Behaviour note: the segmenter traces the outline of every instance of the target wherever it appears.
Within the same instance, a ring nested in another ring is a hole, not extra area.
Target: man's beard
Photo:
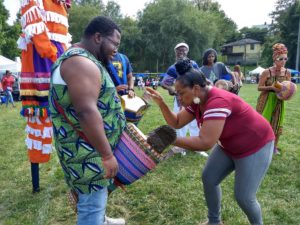
[[[109,65],[110,61],[108,57],[106,56],[105,58],[105,51],[103,45],[101,45],[100,48],[99,54],[97,55],[97,59],[105,66]]]

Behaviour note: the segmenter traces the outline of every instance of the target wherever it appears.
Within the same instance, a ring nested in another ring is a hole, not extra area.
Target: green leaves
[[[6,21],[7,21],[9,17],[9,13],[7,9],[3,6],[3,1],[0,1],[0,54],[11,59],[13,59],[20,54],[20,52],[17,48],[17,46],[16,42],[21,32],[21,28],[18,22],[15,22],[12,26],[8,25]]]

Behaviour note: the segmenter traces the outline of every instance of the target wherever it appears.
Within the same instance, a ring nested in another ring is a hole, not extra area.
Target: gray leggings
[[[209,221],[212,225],[220,223],[221,199],[222,195],[220,185],[221,181],[233,171],[235,170],[235,178],[234,191],[235,197],[239,205],[244,212],[246,214],[251,225],[263,225],[261,209],[256,197],[256,193],[264,177],[271,162],[274,148],[274,141],[271,141],[264,146],[256,153],[240,159],[233,159],[224,153],[220,146],[216,145],[211,153],[203,171],[202,178],[204,189],[204,193],[208,208],[208,217]]]

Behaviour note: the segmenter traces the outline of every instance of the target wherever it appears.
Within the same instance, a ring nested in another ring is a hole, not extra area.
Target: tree
[[[264,47],[262,61],[265,62],[269,61],[264,57],[268,57],[265,51],[269,51],[266,49],[269,48],[274,44],[278,42],[284,43],[287,47],[289,51],[288,55],[289,59],[286,66],[290,68],[295,68],[297,39],[298,33],[298,28],[300,12],[300,5],[299,1],[295,0],[278,0],[276,3],[276,8],[271,14],[274,20],[274,22],[271,28],[272,33],[274,38],[270,38],[271,42],[267,43]],[[269,58],[272,59],[271,55],[269,55]]]
[[[12,26],[8,26],[4,29],[5,37],[5,44],[1,47],[1,51],[4,56],[6,57],[14,60],[16,56],[19,56],[21,52],[21,51],[17,46],[17,41],[21,33],[21,26],[19,22],[17,20]]]
[[[268,32],[269,32],[267,28],[262,28],[264,29],[258,28],[251,28],[245,27],[241,29],[240,30],[240,34],[242,38],[242,34],[244,34],[246,39],[247,38],[253,39],[259,41],[263,44],[265,41],[266,36],[267,38]]]
[[[105,7],[105,10],[103,11],[103,15],[111,18],[116,21],[121,19],[122,17],[120,6],[120,5],[115,2],[110,0],[111,1],[108,1]]]
[[[120,52],[126,54],[133,65],[132,66],[134,71],[141,71],[141,67],[138,62],[139,62],[142,57],[143,59],[143,44],[141,32],[139,28],[138,27],[138,22],[130,17],[126,17],[119,20],[119,25],[121,29],[122,33],[121,44],[119,51]]]
[[[206,48],[212,46],[214,40],[217,35],[217,25],[209,21],[213,21],[213,17],[208,13],[199,11],[190,1],[180,0],[157,0],[148,4],[142,13],[139,14],[138,26],[141,31],[142,51],[138,54],[142,54],[138,63],[143,70],[157,71],[165,71],[168,66],[174,62],[174,46],[179,42],[183,41],[189,44],[190,48],[189,56],[193,59],[200,61],[201,57],[201,53]],[[208,27],[207,24],[211,24]]]
[[[3,4],[3,0],[0,0],[0,54],[4,54],[2,52],[2,48],[4,44],[5,46],[6,40],[5,30],[8,26],[6,22],[7,21],[9,17],[9,13],[7,9],[5,8]]]
[[[73,4],[78,5],[83,5],[81,6],[88,5],[92,6],[96,7],[94,6],[99,6],[99,8],[102,8],[103,7],[103,3],[102,0],[73,0],[73,2],[72,0]]]
[[[74,43],[80,41],[81,38],[83,34],[84,29],[90,20],[95,17],[101,15],[101,10],[97,8],[96,8],[92,5],[86,4],[82,5],[78,5],[74,4],[71,9],[69,13],[69,32],[72,36],[72,42]]]
[[[233,21],[228,17],[227,16],[223,10],[221,10],[221,5],[218,3],[211,0],[192,0],[192,3],[197,7],[200,12],[205,12],[211,15],[212,19],[209,24],[214,24],[217,26],[218,34],[215,38],[211,47],[215,48],[215,49],[219,50],[222,45],[227,42],[232,42],[230,41],[236,40],[237,30],[237,26],[234,21]]]
[[[7,21],[9,17],[9,12],[5,8],[3,4],[3,0],[1,0],[0,3],[0,54],[1,54],[8,58],[13,59],[17,56],[21,55],[20,54],[20,50],[18,50],[17,45],[17,41],[21,32],[21,27],[19,22],[20,16],[19,14],[17,20],[12,26],[11,26],[7,24],[6,20]]]

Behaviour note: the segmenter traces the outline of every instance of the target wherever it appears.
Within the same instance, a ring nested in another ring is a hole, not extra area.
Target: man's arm
[[[115,176],[118,170],[118,165],[106,136],[104,129],[104,123],[101,115],[97,107],[97,101],[101,85],[101,81],[100,79],[101,75],[99,70],[93,62],[83,57],[75,56],[66,60],[62,63],[61,70],[62,77],[67,84],[70,98],[78,117],[81,128],[92,146],[98,151],[102,158],[104,168],[106,169],[106,178],[111,178]]]
[[[164,75],[162,82],[161,80],[161,87],[167,90],[168,90],[169,94],[171,95],[175,95],[176,93],[174,88],[173,85],[175,81],[175,77],[177,76],[175,67],[173,68],[171,67],[173,66],[171,66],[166,73],[165,77]]]
[[[127,78],[128,88],[128,93],[129,97],[133,97],[135,96],[134,87],[134,83],[132,71],[133,71],[132,67],[129,60],[127,56],[124,55],[126,59],[126,64],[127,70],[126,68],[127,75],[126,73]]]

